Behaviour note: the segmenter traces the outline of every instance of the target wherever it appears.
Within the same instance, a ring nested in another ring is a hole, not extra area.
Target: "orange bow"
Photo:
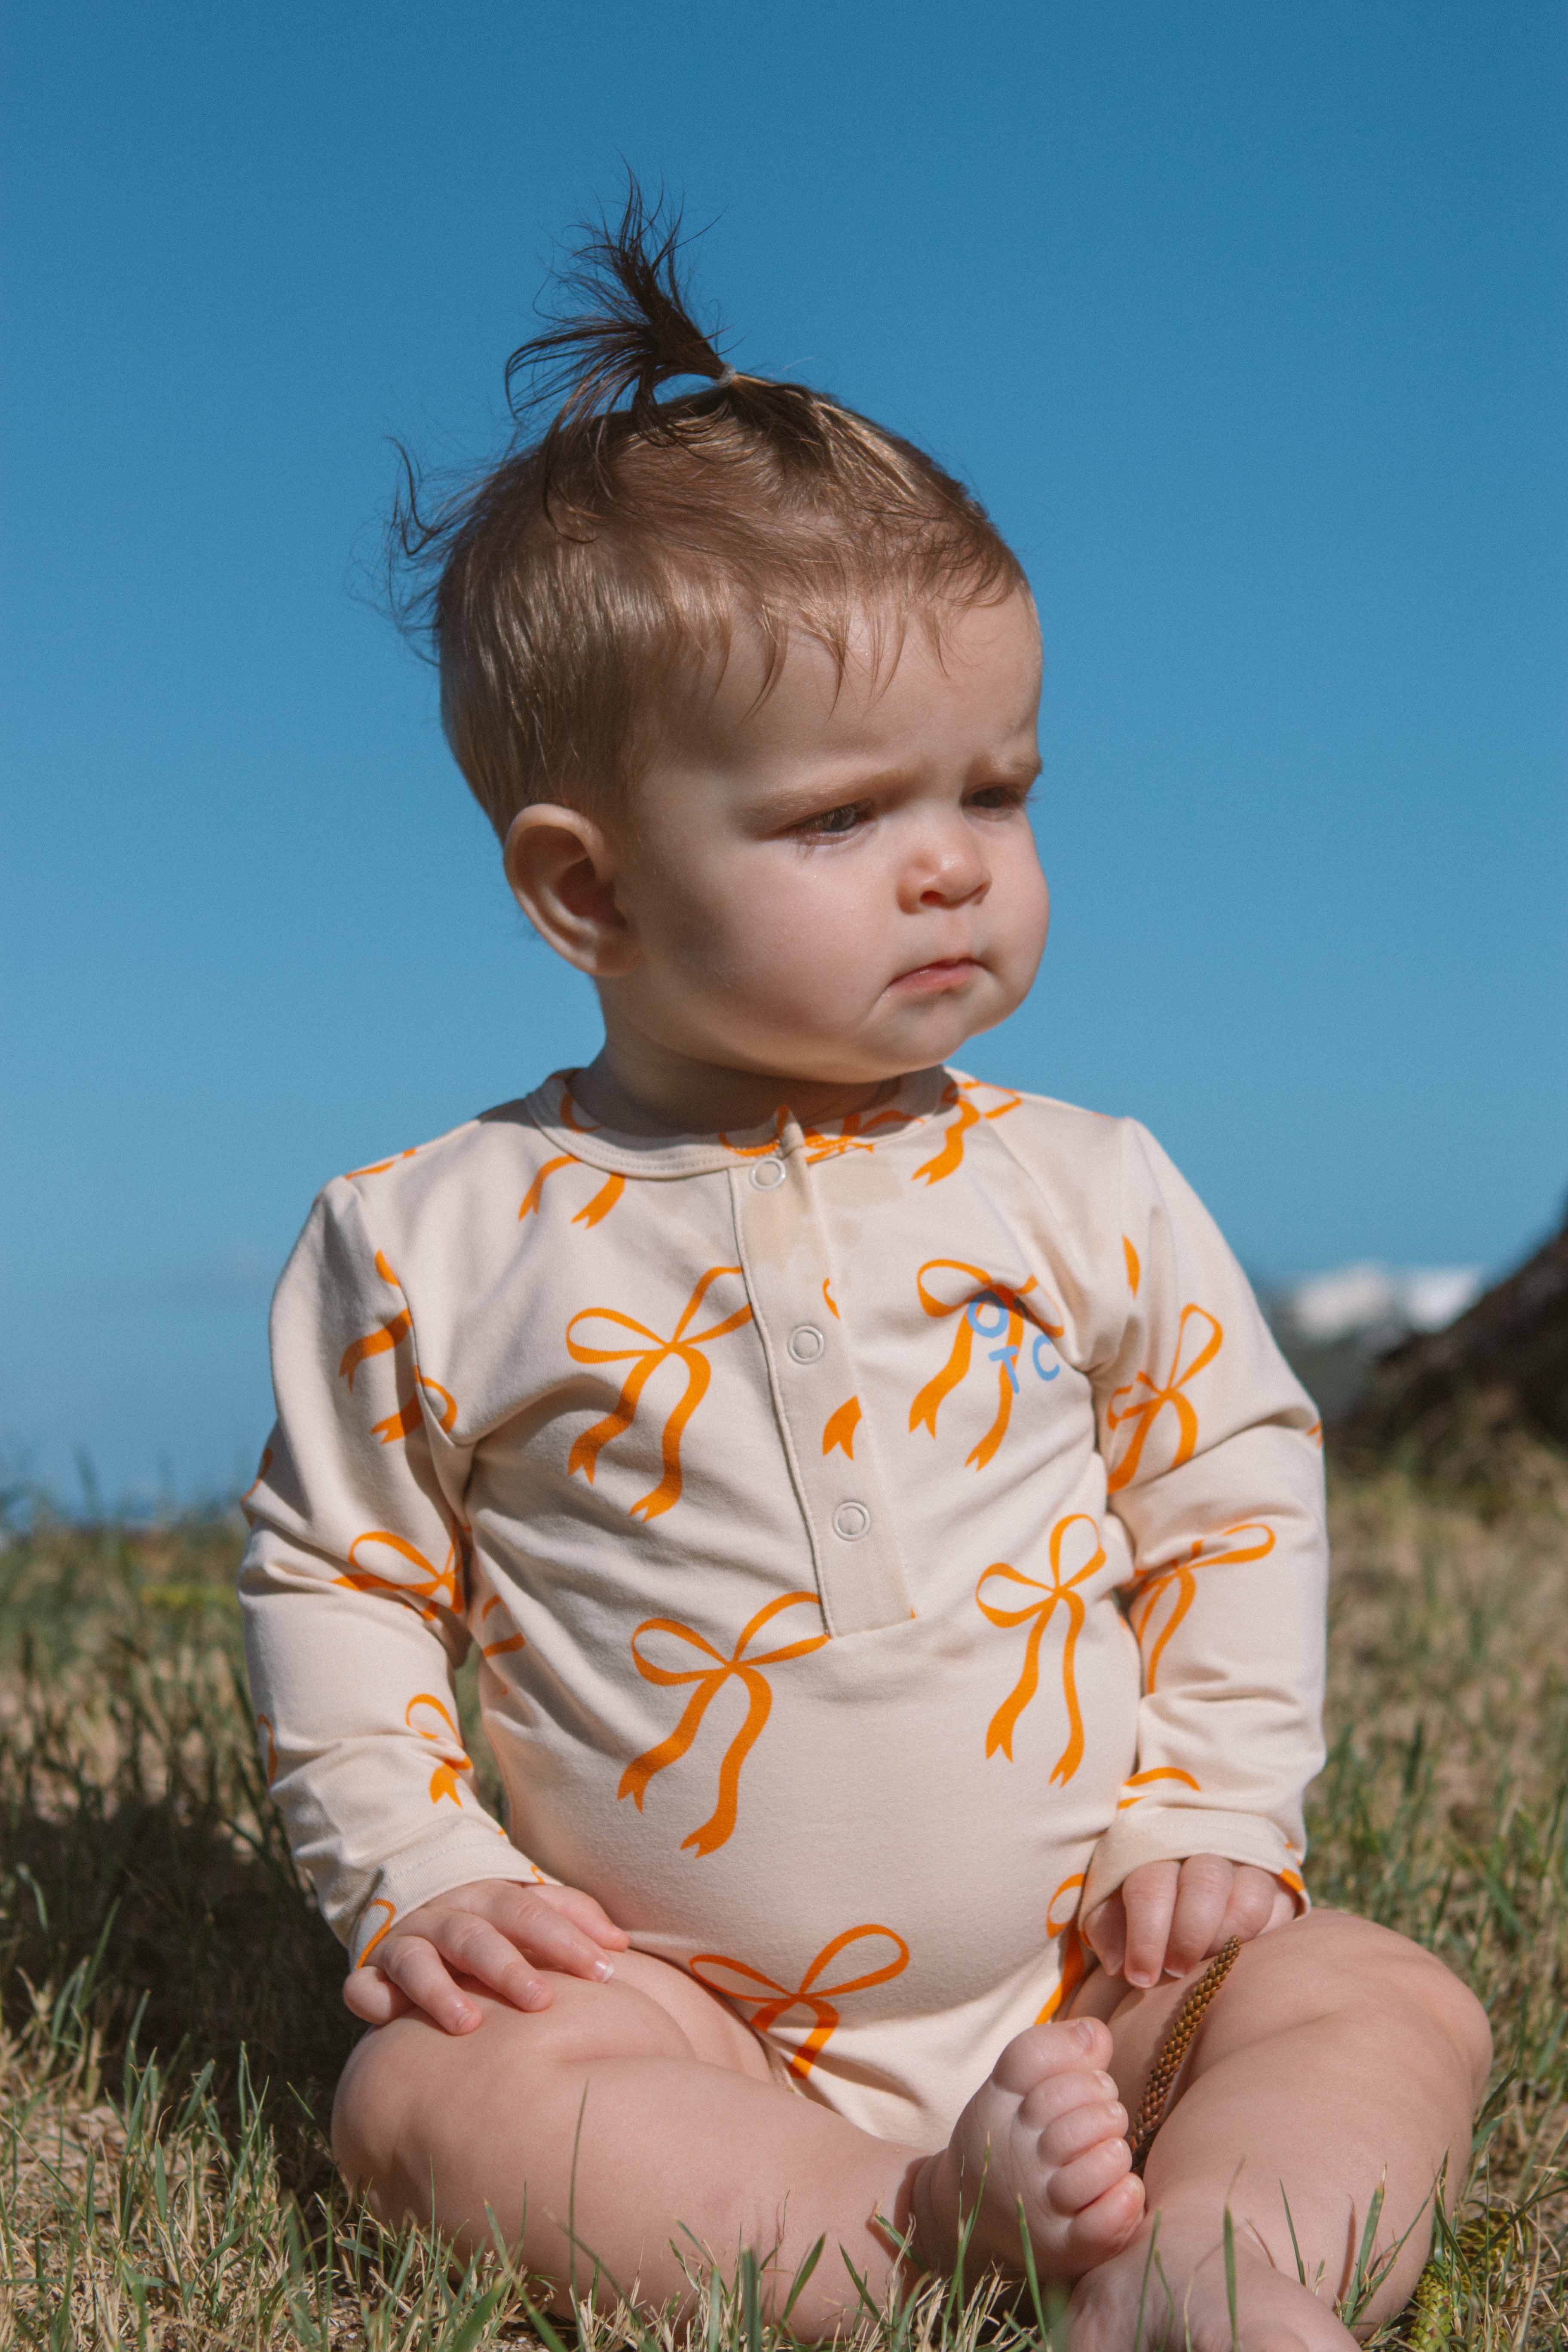
[[[616,1204],[625,1189],[626,1177],[612,1172],[584,1207],[576,1212],[571,1222],[591,1229],[603,1220]],[[564,1153],[542,1163],[523,1197],[518,1214],[520,1220],[539,1210],[544,1183],[552,1173],[563,1167],[584,1165],[574,1155]]]
[[[1047,2023],[1070,1999],[1087,1971],[1085,1950],[1077,1918],[1078,1904],[1074,1904],[1065,1918],[1057,1917],[1058,1906],[1063,1896],[1083,1887],[1087,1873],[1079,1871],[1063,1880],[1054,1893],[1047,1906],[1046,1927],[1048,1938],[1061,1937],[1061,1971],[1058,1980],[1034,2022]]]
[[[405,1722],[423,1738],[454,1752],[446,1754],[431,1774],[428,1794],[433,1804],[447,1797],[460,1807],[461,1798],[457,1778],[458,1772],[471,1773],[473,1767],[449,1711],[437,1694],[420,1693],[409,1701],[405,1710]],[[416,1711],[423,1707],[432,1709],[440,1719],[442,1728],[434,1730],[414,1721]]]
[[[886,1927],[870,1923],[847,1929],[824,1947],[807,1969],[798,1989],[789,1990],[746,1963],[716,1954],[695,1955],[687,1965],[697,1980],[735,2005],[753,2007],[752,2027],[760,2035],[767,2032],[791,2010],[801,2007],[812,2012],[816,2021],[803,2042],[788,2060],[788,2071],[804,2081],[840,2021],[836,2002],[849,1994],[883,1983],[900,1975],[910,1963],[910,1948],[902,1937]],[[897,1948],[893,1961],[841,1981],[818,1987],[816,1979],[839,1954],[859,1940],[881,1937]],[[703,1970],[725,1970],[763,1990],[760,1993],[716,1981]]]
[[[378,1910],[384,1911],[387,1916],[363,1948],[356,1965],[364,1966],[371,1954],[388,1932],[397,1916],[395,1906],[388,1898],[374,1898],[367,1906],[367,1916]]]
[[[448,1433],[455,1423],[458,1409],[454,1397],[439,1381],[423,1372],[416,1360],[413,1367],[416,1387],[407,1398],[400,1402],[394,1413],[373,1424],[372,1433],[386,1445],[406,1439],[421,1426],[420,1388],[437,1400],[437,1416],[440,1429]],[[356,1372],[363,1361],[384,1353],[395,1352],[412,1331],[412,1315],[405,1305],[397,1314],[353,1342],[341,1358],[338,1376],[345,1378],[352,1393]],[[377,1274],[389,1287],[399,1288],[397,1278],[383,1253],[376,1251],[374,1262]]]
[[[994,1455],[1009,1425],[1012,1400],[1018,1383],[1013,1367],[1023,1339],[1026,1317],[1020,1302],[1035,1286],[1034,1276],[1016,1288],[995,1279],[980,1267],[962,1261],[935,1259],[921,1266],[917,1274],[917,1291],[922,1309],[934,1319],[955,1314],[961,1317],[947,1365],[918,1391],[910,1408],[910,1431],[924,1424],[934,1438],[941,1404],[966,1375],[972,1360],[973,1330],[970,1309],[986,1299],[999,1306],[1007,1318],[1002,1346],[993,1352],[999,1364],[997,1412],[990,1429],[967,1456],[965,1464],[982,1469]],[[924,1277],[939,1270],[951,1270],[965,1277],[973,1286],[952,1303],[931,1295]],[[1050,1325],[1040,1317],[1037,1328],[1053,1339],[1060,1337],[1064,1327]]]
[[[1037,1690],[1039,1651],[1046,1628],[1058,1606],[1068,1612],[1068,1627],[1062,1653],[1063,1686],[1069,1727],[1068,1741],[1051,1773],[1050,1781],[1066,1783],[1075,1775],[1083,1755],[1084,1738],[1074,1667],[1076,1642],[1086,1614],[1082,1595],[1076,1590],[1105,1564],[1106,1555],[1094,1520],[1087,1514],[1074,1513],[1056,1523],[1048,1543],[1053,1582],[1047,1587],[1005,1563],[994,1563],[983,1573],[976,1587],[975,1601],[990,1622],[1002,1629],[1029,1623],[1023,1667],[1016,1686],[991,1720],[986,1736],[986,1756],[1000,1751],[1012,1760],[1012,1738],[1017,1721]],[[1061,1551],[1068,1529],[1079,1524],[1088,1528],[1094,1546],[1090,1559],[1064,1582],[1061,1571]],[[1039,1594],[1041,1598],[1013,1611],[998,1607],[984,1599],[984,1587],[993,1578]]]
[[[443,1432],[449,1433],[455,1423],[458,1409],[456,1400],[442,1384],[415,1366],[416,1391],[392,1414],[372,1425],[372,1433],[377,1435],[384,1445],[405,1440],[422,1425],[418,1391],[422,1390],[437,1402],[437,1422]]]
[[[1200,1782],[1190,1773],[1176,1767],[1153,1768],[1131,1775],[1123,1785],[1128,1789],[1136,1792],[1119,1799],[1117,1811],[1127,1810],[1140,1802],[1152,1784],[1166,1780],[1178,1781],[1194,1790],[1201,1793]]]
[[[913,1171],[911,1181],[924,1180],[930,1185],[935,1185],[955,1171],[963,1162],[967,1131],[984,1120],[994,1120],[1018,1107],[1022,1097],[983,1081],[952,1082],[943,1092],[943,1105],[955,1107],[956,1114],[946,1131],[939,1152]],[[1005,1099],[983,1113],[970,1097],[983,1087],[988,1091],[1003,1095]]]
[[[741,1681],[747,1694],[747,1714],[721,1762],[718,1800],[712,1817],[680,1842],[701,1855],[713,1852],[730,1837],[736,1824],[739,1780],[743,1763],[772,1712],[772,1690],[763,1670],[805,1655],[823,1646],[829,1637],[824,1632],[749,1658],[745,1654],[753,1638],[782,1612],[805,1603],[818,1612],[817,1596],[803,1590],[779,1596],[755,1613],[742,1630],[731,1654],[726,1657],[696,1630],[670,1618],[651,1618],[637,1626],[630,1644],[637,1669],[646,1681],[664,1686],[696,1685],[674,1730],[666,1739],[626,1766],[616,1797],[631,1796],[640,1812],[651,1778],[683,1757],[693,1743],[710,1705],[731,1676]],[[640,1636],[655,1632],[668,1633],[715,1663],[710,1666],[679,1670],[659,1666],[643,1655],[637,1645]]]
[[[1267,1556],[1276,1545],[1273,1531],[1262,1523],[1238,1523],[1221,1531],[1218,1537],[1195,1538],[1186,1559],[1148,1570],[1139,1580],[1128,1611],[1129,1622],[1142,1646],[1157,1603],[1167,1591],[1174,1591],[1175,1604],[1145,1661],[1145,1690],[1152,1692],[1163,1651],[1187,1612],[1196,1593],[1195,1570],[1202,1566],[1250,1562]],[[1209,1542],[1248,1536],[1262,1538],[1260,1541],[1212,1551],[1205,1549]]]
[[[271,1468],[274,1458],[273,1449],[268,1445],[264,1447],[256,1475],[251,1485],[240,1499],[242,1507],[263,1483]]]
[[[1130,1432],[1121,1457],[1110,1470],[1107,1491],[1117,1492],[1135,1477],[1148,1433],[1167,1406],[1175,1411],[1179,1442],[1170,1467],[1179,1466],[1192,1457],[1198,1433],[1198,1416],[1183,1390],[1215,1357],[1223,1342],[1223,1327],[1207,1310],[1190,1302],[1182,1308],[1171,1369],[1162,1385],[1141,1370],[1132,1382],[1113,1392],[1106,1417],[1109,1431],[1127,1426]],[[1190,1318],[1208,1325],[1208,1335],[1184,1370],[1181,1365]],[[1123,1405],[1122,1399],[1137,1399]]]
[[[419,1147],[408,1147],[401,1152],[379,1162],[346,1171],[345,1181],[386,1171],[400,1161],[415,1155]]]
[[[825,1423],[822,1439],[822,1451],[825,1456],[836,1447],[840,1447],[852,1461],[855,1434],[863,1413],[858,1395],[852,1395],[835,1410]]]
[[[527,1638],[521,1631],[486,1643],[481,1642],[480,1656],[489,1659],[498,1655],[520,1650],[527,1646]],[[501,1596],[493,1592],[484,1602],[479,1612],[479,1623],[482,1632],[485,1619],[495,1607],[501,1604]]]
[[[370,1530],[355,1538],[348,1554],[349,1573],[333,1578],[334,1583],[367,1592],[383,1592],[415,1603],[421,1618],[434,1619],[439,1607],[456,1609],[458,1601],[457,1573],[458,1549],[456,1540],[450,1545],[445,1564],[438,1570],[417,1549],[394,1531]],[[417,1580],[411,1581],[364,1569],[358,1557],[362,1546],[385,1546],[417,1570]]]
[[[408,1308],[405,1307],[395,1316],[352,1343],[343,1354],[339,1366],[339,1376],[345,1378],[352,1392],[355,1374],[360,1365],[368,1359],[395,1349],[412,1329],[412,1318]]]
[[[711,1371],[702,1348],[750,1321],[752,1310],[747,1303],[700,1332],[687,1329],[712,1284],[725,1275],[741,1276],[738,1265],[710,1267],[698,1282],[670,1339],[666,1340],[633,1318],[613,1309],[595,1307],[578,1312],[566,1326],[566,1345],[574,1361],[585,1363],[633,1362],[614,1412],[577,1437],[568,1458],[568,1474],[581,1469],[592,1485],[601,1448],[632,1425],[643,1387],[656,1368],[670,1358],[679,1360],[687,1375],[686,1391],[668,1415],[661,1440],[663,1476],[658,1486],[630,1506],[630,1516],[650,1519],[671,1507],[683,1491],[679,1453],[681,1433],[708,1388]],[[601,1349],[580,1343],[572,1335],[578,1326],[595,1320],[616,1326],[648,1342],[646,1348]]]
[[[868,1136],[879,1126],[901,1123],[904,1115],[896,1108],[886,1108],[868,1115],[861,1111],[849,1111],[838,1124],[837,1132],[829,1135],[803,1123],[801,1129],[806,1164],[811,1165],[852,1150],[872,1151],[875,1148]],[[727,1133],[721,1131],[718,1139],[738,1159],[760,1158],[778,1152],[786,1124],[792,1115],[788,1105],[783,1105],[774,1112],[772,1133],[765,1143],[745,1147],[731,1141]]]

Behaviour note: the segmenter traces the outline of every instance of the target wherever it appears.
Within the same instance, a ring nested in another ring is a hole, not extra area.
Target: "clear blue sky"
[[[314,1191],[331,1172],[434,1133],[594,1049],[592,998],[527,936],[437,730],[432,678],[351,587],[390,493],[394,432],[436,460],[476,458],[497,442],[500,379],[560,230],[617,189],[623,156],[710,224],[696,268],[744,366],[811,378],[931,446],[973,482],[1030,567],[1048,650],[1039,829],[1058,913],[1036,996],[967,1057],[982,1072],[1147,1119],[1193,1176],[1255,1271],[1274,1277],[1356,1256],[1505,1265],[1555,1220],[1568,1180],[1567,825],[1562,694],[1565,539],[1563,130],[1568,18],[1541,0],[1321,0],[1296,9],[1202,0],[751,6],[276,1],[265,10],[121,2],[10,12],[6,488],[0,1423],[9,1457],[69,1489],[72,1449],[87,1448],[108,1496],[218,1489],[253,1461],[268,1423],[265,1297]]]

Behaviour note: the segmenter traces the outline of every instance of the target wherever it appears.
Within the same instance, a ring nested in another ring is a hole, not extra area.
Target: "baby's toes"
[[[1091,2095],[1066,2105],[1040,2127],[1037,2140],[1038,2160],[1054,2174],[1072,2166],[1076,2160],[1108,2143],[1121,2147],[1131,2159],[1125,2138],[1128,2116],[1121,2103],[1095,2084]],[[1033,2123],[1026,2104],[1018,2120],[1026,2126]]]
[[[1065,2217],[1080,2217],[1131,2177],[1131,2155],[1126,2140],[1115,2130],[1099,2135],[1063,2161],[1049,2167],[1045,2188],[1046,2199],[1054,2210]]]
[[[992,2081],[1001,2089],[1023,2097],[1051,2077],[1101,2069],[1108,2066],[1113,2047],[1109,2031],[1099,2020],[1082,2019],[1065,2024],[1052,2023],[1027,2028],[1005,2045],[994,2068]]]
[[[1113,2179],[1073,2211],[1067,2224],[1063,2268],[1078,2273],[1098,2266],[1120,2252],[1134,2237],[1144,2212],[1143,2184],[1123,2166]],[[1076,2196],[1089,2189],[1110,2168],[1105,2146],[1079,2159],[1053,2180],[1051,2197],[1054,2204],[1058,2194]]]

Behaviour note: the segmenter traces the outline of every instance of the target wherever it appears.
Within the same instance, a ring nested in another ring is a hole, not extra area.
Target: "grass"
[[[386,2232],[355,2210],[333,2177],[323,2135],[333,2084],[353,2035],[339,1998],[342,1958],[305,1901],[259,1781],[237,1670],[235,1526],[217,1518],[149,1531],[74,1528],[39,1514],[0,1549],[0,2343],[210,2352],[220,2347],[451,2352],[552,2335],[501,2253],[458,2270],[416,2231]],[[1430,1945],[1476,1989],[1491,2013],[1499,2063],[1478,2131],[1475,2171],[1413,2312],[1372,2340],[1472,2352],[1561,2346],[1568,2336],[1568,1687],[1562,1629],[1568,1591],[1568,1475],[1546,1459],[1481,1509],[1398,1479],[1337,1483],[1331,1762],[1315,1792],[1310,1882],[1317,1899],[1356,1908]],[[1018,2308],[933,2287],[902,2313],[866,2316],[862,2352],[1061,2346],[1059,2321],[1046,2300]],[[754,2264],[707,2293],[689,2333],[694,2352],[757,2352],[784,2336],[761,2318]],[[584,2348],[673,2344],[668,2320],[627,2312],[578,2322]]]

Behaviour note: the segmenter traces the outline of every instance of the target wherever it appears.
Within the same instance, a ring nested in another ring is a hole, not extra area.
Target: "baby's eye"
[[[1028,787],[1011,784],[997,784],[981,788],[970,795],[970,804],[987,810],[1009,810],[1026,805],[1031,795]]]
[[[869,804],[865,802],[842,805],[812,817],[797,829],[807,839],[841,836],[853,832],[869,815]]]

